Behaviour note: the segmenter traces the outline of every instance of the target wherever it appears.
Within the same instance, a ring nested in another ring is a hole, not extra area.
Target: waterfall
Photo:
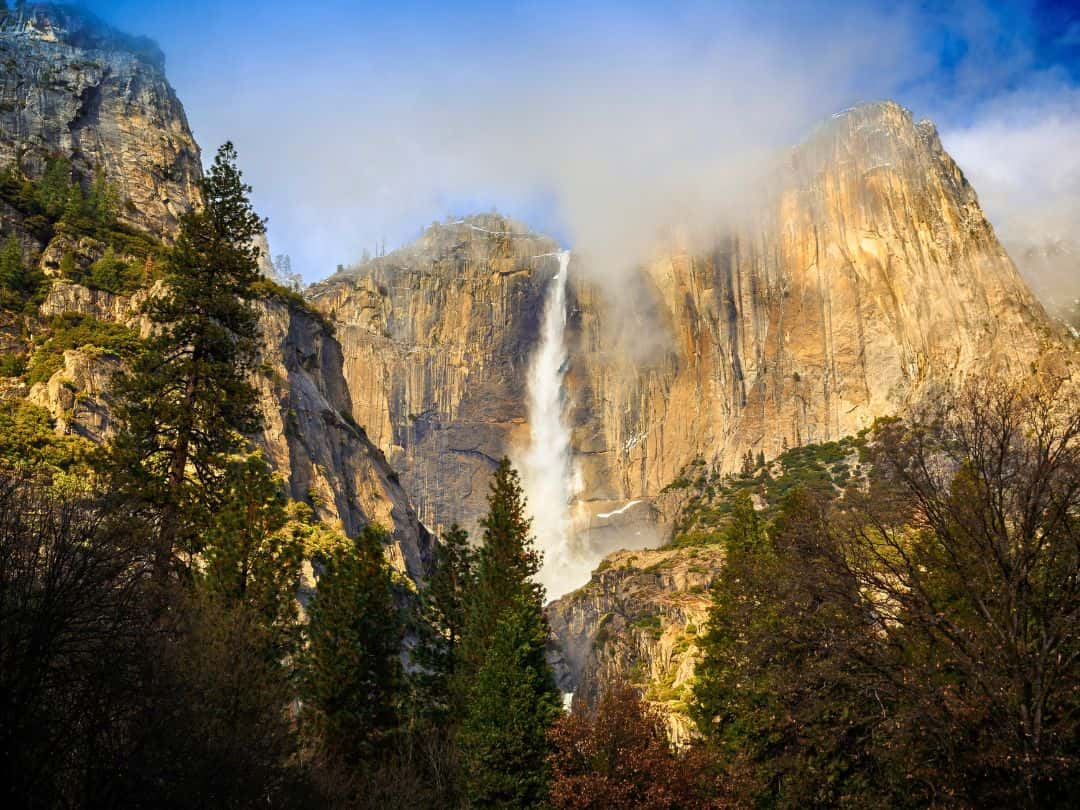
[[[530,444],[519,462],[523,486],[533,520],[533,531],[545,558],[538,580],[547,588],[548,598],[555,598],[584,583],[588,578],[590,570],[573,536],[569,509],[573,491],[570,431],[565,419],[563,386],[567,357],[565,341],[566,309],[566,288],[570,251],[558,253],[559,270],[547,288],[539,343],[530,365],[527,388],[530,432]]]

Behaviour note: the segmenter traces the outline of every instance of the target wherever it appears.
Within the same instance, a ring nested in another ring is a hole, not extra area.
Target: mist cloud
[[[401,244],[434,219],[497,206],[505,212],[562,238],[596,271],[617,276],[673,224],[714,227],[747,209],[773,156],[802,138],[820,118],[854,103],[890,97],[935,120],[1003,236],[1066,231],[1076,219],[1076,82],[1041,62],[1048,47],[1036,37],[1033,0],[886,4],[785,2],[582,3],[534,2],[439,4],[408,0],[387,7],[328,0],[303,7],[274,0],[252,5],[192,0],[179,15],[175,5],[147,0],[97,0],[118,24],[159,38],[198,139],[209,150],[228,138],[236,143],[277,251],[287,251],[310,282],[380,243]],[[1067,50],[1077,28],[1076,14],[1058,21],[1054,48]]]
[[[182,64],[178,81],[197,133],[206,145],[228,138],[234,140],[270,224],[273,248],[294,253],[294,264],[312,281],[385,238],[391,245],[412,237],[430,220],[496,204],[507,213],[556,232],[601,272],[613,272],[638,259],[659,232],[677,223],[714,222],[741,210],[760,185],[761,170],[775,153],[799,139],[820,118],[856,100],[874,98],[897,77],[927,68],[915,50],[916,20],[906,13],[849,9],[822,16],[807,6],[745,8],[711,4],[682,4],[663,12],[618,5],[588,11],[515,5],[504,15],[463,18],[436,37],[399,29],[392,43],[370,40],[363,31],[350,43],[328,17],[305,53],[288,40],[279,65],[250,65],[235,55],[227,57],[228,75],[209,85]],[[228,104],[217,98],[209,120],[209,94],[225,80],[232,85]]]
[[[1052,76],[1045,76],[1021,89],[998,98],[981,108],[971,124],[942,133],[944,143],[964,170],[1006,248],[1039,297],[1053,311],[1060,311],[1080,297],[1080,148],[1080,91]]]

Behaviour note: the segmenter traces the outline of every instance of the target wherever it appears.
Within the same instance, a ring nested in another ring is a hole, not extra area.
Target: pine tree
[[[266,652],[270,661],[278,661],[295,650],[297,611],[295,595],[303,553],[302,543],[289,529],[285,494],[279,481],[273,476],[259,452],[231,462],[224,480],[220,503],[208,524],[204,564],[195,575],[196,586],[222,602],[248,609],[266,632],[271,645]]]
[[[476,573],[467,600],[461,646],[462,654],[456,673],[454,697],[465,710],[460,736],[468,791],[475,806],[534,807],[544,799],[547,782],[547,732],[559,712],[559,694],[545,656],[548,628],[543,611],[543,588],[533,581],[540,567],[540,555],[534,546],[519,478],[507,459],[502,460],[492,479],[488,513],[481,523],[485,530],[476,560]]]
[[[12,234],[7,239],[0,250],[0,287],[13,291],[22,291],[25,280],[21,248],[17,238]]]
[[[372,754],[394,729],[396,721],[395,700],[400,677],[399,648],[400,635],[392,595],[390,574],[381,549],[386,534],[376,526],[367,526],[355,543],[342,543],[331,551],[309,610],[308,641],[302,665],[302,690],[308,727],[322,753],[331,760],[354,766]]]
[[[730,773],[747,772],[757,784],[747,786],[762,805],[780,807],[866,805],[868,797],[881,793],[878,770],[867,755],[867,743],[884,714],[887,694],[873,665],[867,666],[881,640],[867,620],[868,614],[850,575],[844,569],[822,505],[809,490],[797,486],[785,496],[767,537],[745,498],[725,536],[726,561],[713,591],[708,630],[697,642],[703,656],[697,668],[691,712],[703,737],[713,745]]]
[[[57,157],[47,162],[45,172],[37,188],[37,199],[49,217],[58,217],[63,211],[68,202],[71,179],[71,164],[65,157]]]
[[[455,524],[442,539],[436,550],[435,567],[421,596],[421,623],[418,644],[412,658],[421,670],[416,679],[420,690],[423,712],[440,720],[447,719],[446,714],[455,714],[451,701],[451,688],[459,665],[461,639],[466,619],[466,597],[472,589],[473,563],[474,555],[468,544],[468,533]]]
[[[87,208],[96,225],[102,228],[109,228],[115,224],[117,213],[117,197],[115,189],[107,180],[103,171],[99,169],[95,176],[87,203]]]
[[[519,594],[512,605],[503,611],[495,627],[490,647],[473,683],[459,740],[465,762],[465,776],[468,794],[474,807],[531,808],[541,806],[546,798],[550,773],[547,758],[549,750],[548,731],[560,714],[560,697],[545,656],[548,628],[542,612],[533,597]]]
[[[543,602],[543,588],[533,581],[540,568],[541,556],[534,546],[531,534],[531,521],[527,516],[525,499],[518,474],[505,457],[496,469],[490,486],[489,511],[481,521],[484,531],[481,545],[477,553],[475,582],[466,607],[465,629],[462,635],[462,669],[458,674],[467,678],[479,669],[491,641],[496,623],[501,614],[523,597],[540,606]]]
[[[171,630],[151,671],[154,690],[160,695],[144,725],[144,771],[169,773],[168,784],[141,786],[161,803],[186,807],[210,794],[226,804],[244,806],[257,794],[274,807],[269,797],[285,788],[298,741],[285,707],[295,698],[295,656],[299,646],[300,628],[295,597],[303,551],[300,541],[288,528],[285,495],[258,452],[232,460],[224,478],[220,502],[208,524],[202,565],[192,567],[190,587],[175,594],[168,617]]]
[[[265,226],[249,204],[250,187],[243,183],[232,144],[223,145],[202,184],[205,206],[181,217],[181,229],[164,270],[165,292],[149,301],[145,311],[158,330],[125,379],[117,386],[118,412],[122,428],[114,444],[112,465],[119,493],[145,502],[156,525],[155,574],[160,582],[167,576],[178,543],[188,552],[200,546],[198,517],[212,514],[231,455],[245,448],[244,434],[252,434],[259,424],[255,393],[246,375],[254,359],[258,315],[249,302],[258,276],[258,250],[252,242]]]
[[[80,184],[76,182],[69,187],[61,219],[62,223],[77,229],[83,226],[86,215],[87,203]]]

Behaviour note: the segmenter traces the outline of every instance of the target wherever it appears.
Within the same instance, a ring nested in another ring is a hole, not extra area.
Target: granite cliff
[[[1017,273],[959,167],[943,149],[934,127],[890,101],[838,112],[790,152],[767,182],[761,206],[708,242],[658,244],[655,254],[604,283],[579,259],[569,264],[564,392],[574,471],[573,519],[576,533],[592,554],[663,542],[681,509],[663,494],[691,464],[706,465],[715,477],[780,456],[785,449],[838,440],[965,378],[997,372],[1012,376],[1075,357]],[[473,530],[484,509],[489,475],[501,456],[519,457],[530,436],[526,376],[537,345],[546,294],[559,266],[557,241],[493,213],[435,224],[403,249],[344,270],[308,290],[307,301],[270,284],[261,305],[263,336],[256,381],[266,426],[256,439],[295,497],[352,534],[374,519],[394,530],[388,554],[398,569],[418,579],[429,563],[433,529],[458,522]],[[108,239],[48,220],[19,204],[20,190],[1,183],[0,236],[14,235],[25,261],[44,277],[43,294],[25,309],[0,313],[0,353],[34,363],[66,316],[146,332],[137,310],[153,270],[184,211],[198,204],[199,152],[155,47],[60,6],[40,4],[0,21],[0,165],[39,182],[59,158],[84,192],[100,179],[119,195],[118,228]],[[704,620],[706,589],[723,561],[714,546],[683,546],[620,552],[605,560],[584,588],[565,596],[550,609],[561,683],[588,702],[615,673],[629,674],[672,712],[673,734],[688,733],[680,712],[693,671],[693,633]],[[115,351],[90,343],[63,348],[32,381],[11,362],[1,396],[26,398],[49,410],[57,430],[99,440],[109,433],[109,376],[123,362]],[[127,269],[122,289],[93,275],[108,256]]]
[[[1058,345],[1042,308],[1021,280],[958,166],[943,150],[932,123],[913,121],[907,110],[887,101],[838,113],[789,155],[768,206],[753,223],[734,230],[702,254],[677,249],[646,264],[636,282],[644,292],[637,316],[658,333],[651,358],[611,349],[626,331],[624,313],[612,310],[603,290],[579,284],[571,350],[570,398],[586,502],[651,498],[697,454],[735,470],[747,453],[773,458],[788,446],[834,439],[858,432],[879,416],[901,412],[924,395],[973,374],[1025,372],[1047,345]]]
[[[640,549],[666,540],[681,508],[664,491],[692,464],[705,465],[718,479],[804,446],[828,446],[967,378],[995,373],[1018,378],[1038,365],[1070,364],[1076,354],[1026,286],[979,206],[975,192],[941,144],[934,126],[885,101],[839,112],[789,152],[771,179],[763,206],[707,246],[670,244],[614,284],[598,284],[579,260],[570,265],[565,396],[577,482],[572,513],[580,541],[594,552],[620,550],[603,560],[589,582],[552,604],[553,659],[563,688],[589,704],[616,673],[629,678],[666,711],[674,738],[690,733],[684,709],[696,659],[693,635],[706,618],[708,587],[723,562],[718,545]],[[404,472],[403,483],[431,526],[473,522],[483,509],[483,481],[500,454],[519,455],[530,437],[524,376],[537,344],[545,291],[554,271],[553,244],[502,218],[480,217],[434,226],[409,247],[332,277],[313,290],[312,302],[339,328],[353,403],[373,438]]]
[[[199,149],[192,136],[181,104],[165,76],[163,54],[152,41],[122,34],[68,5],[32,4],[21,16],[12,11],[3,24],[0,52],[0,167],[17,160],[29,177],[42,177],[48,160],[61,155],[69,158],[82,183],[88,185],[99,170],[119,189],[125,201],[119,212],[122,221],[164,237],[174,232],[178,217],[197,198],[201,167]]]
[[[791,151],[773,177],[763,208],[708,247],[668,245],[638,268],[628,268],[617,285],[595,283],[580,262],[572,262],[568,305],[566,395],[577,481],[573,519],[587,546],[610,549],[662,539],[666,519],[655,496],[698,455],[731,471],[749,454],[774,458],[783,448],[851,435],[883,415],[902,412],[921,397],[971,375],[1024,373],[1060,339],[997,239],[963,173],[942,147],[934,127],[890,101],[839,112]],[[518,452],[529,437],[523,375],[536,342],[544,290],[554,271],[553,243],[499,217],[481,217],[432,227],[414,245],[328,279],[313,290],[313,302],[339,329],[356,417],[402,473],[406,489],[432,527],[458,521],[471,526],[483,505],[483,480],[499,455]]]
[[[109,379],[122,363],[114,348],[90,343],[59,347],[49,341],[79,317],[86,333],[117,335],[102,324],[128,328],[133,337],[148,332],[138,306],[153,290],[131,278],[149,277],[182,213],[199,203],[200,157],[181,105],[164,75],[162,55],[152,43],[122,34],[71,8],[37,3],[20,17],[10,12],[0,25],[0,166],[15,166],[26,181],[40,181],[49,163],[64,158],[71,180],[86,192],[101,175],[118,197],[116,225],[106,233],[83,233],[77,223],[51,221],[18,201],[0,202],[0,235],[17,237],[26,265],[36,267],[43,279],[38,297],[20,312],[3,312],[4,354],[45,372],[7,378],[2,388],[4,398],[24,398],[49,410],[56,430],[100,441],[112,430],[109,413]],[[254,438],[295,499],[310,503],[319,517],[353,535],[374,520],[393,532],[387,555],[396,569],[418,579],[430,562],[431,540],[389,464],[352,416],[352,398],[342,372],[343,357],[332,328],[297,297],[270,285],[259,302],[261,338],[255,383],[264,420],[263,430]],[[102,262],[122,268],[123,280],[102,284]]]
[[[344,355],[344,373],[352,395],[353,414],[398,471],[424,522],[435,528],[457,522],[471,529],[486,507],[488,478],[502,456],[528,439],[525,377],[539,326],[545,288],[557,269],[557,243],[496,214],[431,226],[419,240],[407,247],[338,274],[308,290],[313,303],[333,325]]]

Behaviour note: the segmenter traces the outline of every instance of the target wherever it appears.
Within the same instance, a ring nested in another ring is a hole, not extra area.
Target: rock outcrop
[[[121,234],[153,253],[175,233],[179,216],[199,201],[200,155],[180,104],[165,77],[162,54],[153,43],[116,32],[80,10],[52,4],[33,4],[22,14],[0,14],[0,168],[16,159],[24,176],[39,180],[50,158],[68,157],[76,180],[88,185],[100,170],[121,195]],[[329,325],[306,307],[268,297],[258,302],[262,334],[255,383],[265,427],[255,439],[295,499],[310,502],[319,517],[353,535],[373,520],[393,533],[387,556],[398,571],[418,580],[430,565],[431,540],[385,457],[352,417],[352,398],[342,372],[342,353]],[[73,229],[44,226],[0,201],[0,234],[16,233],[23,245],[26,262],[35,261],[48,279],[44,300],[34,314],[0,312],[3,353],[25,357],[44,344],[53,318],[71,313],[127,326],[146,338],[151,325],[140,313],[140,304],[154,291],[144,288],[130,296],[87,287],[62,273],[62,262],[70,262],[78,279],[107,252],[107,244]],[[57,430],[101,441],[114,429],[109,412],[110,379],[122,363],[119,358],[92,345],[64,350],[58,369],[43,383],[3,385],[9,396],[24,396],[50,410]],[[117,258],[128,262],[137,260],[117,250]],[[147,278],[153,258],[146,258]]]
[[[334,276],[310,290],[313,303],[333,323],[344,354],[344,373],[352,395],[353,415],[398,471],[424,522],[434,528],[459,523],[471,529],[485,509],[489,477],[501,457],[527,441],[526,374],[541,315],[545,287],[558,269],[558,244],[500,216],[491,215],[431,226],[413,245]]]
[[[396,569],[415,580],[423,577],[431,562],[432,537],[421,523],[391,466],[351,416],[351,397],[342,373],[342,351],[325,323],[313,313],[270,298],[258,301],[261,334],[256,369],[252,379],[265,425],[255,438],[273,468],[286,482],[291,498],[309,503],[321,519],[353,536],[372,520],[390,530],[394,545],[387,548],[387,557]],[[114,430],[108,410],[109,379],[120,367],[119,358],[90,346],[64,352],[63,365],[49,380],[31,387],[28,398],[52,412],[58,431],[76,433],[99,442]],[[126,325],[148,335],[149,323],[140,315],[139,305],[148,293],[129,298],[67,282],[54,282],[40,310],[43,315],[77,314]]]
[[[696,636],[705,626],[710,600],[708,591],[722,564],[722,552],[715,546],[696,548],[664,548],[656,550],[621,551],[606,558],[586,586],[548,605],[548,614],[556,644],[551,657],[561,689],[574,693],[574,701],[594,706],[604,685],[623,678],[641,689],[645,697],[661,709],[673,741],[686,741],[691,735],[687,706],[697,657]]]
[[[260,301],[260,362],[255,380],[264,427],[257,439],[275,470],[287,481],[292,498],[310,503],[319,517],[332,525],[337,523],[352,537],[370,522],[376,522],[391,531],[394,542],[386,551],[392,566],[415,581],[426,575],[432,560],[432,538],[420,521],[395,472],[352,415],[349,387],[342,373],[342,350],[323,322],[312,314],[273,300]]]
[[[16,161],[29,177],[41,178],[50,157],[66,156],[86,188],[100,170],[120,194],[119,216],[125,223],[165,238],[175,231],[178,217],[199,199],[200,152],[190,132],[183,108],[164,75],[164,56],[154,43],[115,31],[83,11],[55,4],[31,4],[21,17],[12,11],[0,28],[0,168]]]

